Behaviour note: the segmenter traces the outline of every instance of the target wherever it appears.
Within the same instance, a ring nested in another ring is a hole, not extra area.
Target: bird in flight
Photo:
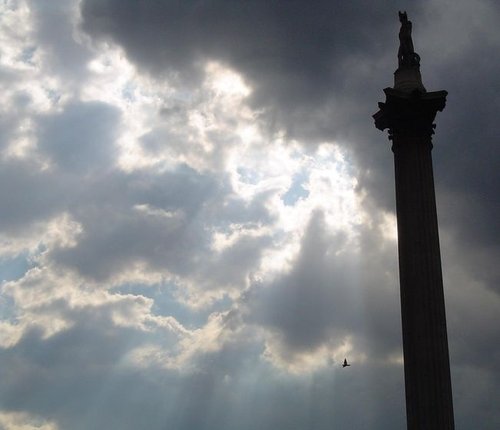
[[[345,358],[343,363],[342,366],[344,368],[352,365],[348,364],[347,359]]]

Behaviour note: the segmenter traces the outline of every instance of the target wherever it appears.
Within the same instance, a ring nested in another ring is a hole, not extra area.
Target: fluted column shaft
[[[407,133],[401,129],[392,135],[395,166],[395,172],[399,262],[403,340],[407,422],[407,430],[450,430],[454,429],[451,385],[443,287],[431,152],[432,146],[430,133]]]
[[[392,88],[385,88],[386,101],[378,104],[380,109],[374,116],[376,127],[381,130],[388,129],[394,152],[401,302],[407,425],[407,430],[454,430],[454,423],[444,298],[431,150],[435,115],[445,108],[447,91],[426,92],[418,89],[409,91]]]

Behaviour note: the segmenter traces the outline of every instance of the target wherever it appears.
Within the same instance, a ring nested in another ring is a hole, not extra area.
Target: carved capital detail
[[[380,110],[374,115],[375,125],[379,130],[389,129],[389,139],[392,140],[395,136],[422,137],[431,138],[434,133],[435,126],[434,121],[437,112],[443,110],[445,106],[447,91],[427,92],[415,91],[411,93],[396,90],[392,88],[386,88],[384,91],[386,95],[386,102],[379,103]]]

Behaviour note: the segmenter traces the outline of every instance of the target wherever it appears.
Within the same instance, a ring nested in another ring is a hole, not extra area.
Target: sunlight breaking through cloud
[[[0,3],[0,364],[6,371],[0,389],[0,427],[8,429],[85,430],[89,428],[212,429],[340,428],[395,429],[404,425],[403,386],[393,174],[390,150],[372,127],[371,116],[379,93],[396,62],[396,53],[386,52],[397,40],[397,15],[385,7],[346,3],[319,2],[313,9],[295,1],[285,7],[273,2],[124,2],[120,0],[6,1]],[[498,355],[494,320],[499,308],[493,222],[495,126],[494,115],[482,105],[495,106],[495,30],[478,22],[494,23],[498,12],[486,1],[480,0],[474,22],[461,16],[471,8],[462,1],[450,16],[445,3],[407,4],[417,24],[428,81],[449,75],[450,95],[467,103],[451,103],[435,136],[436,176],[450,334],[461,426],[479,422],[487,430],[497,429],[498,417],[492,406],[498,372],[496,361],[483,358]],[[444,22],[444,42],[428,43],[440,19]],[[462,106],[475,106],[474,122]],[[460,58],[475,68],[455,68]],[[363,414],[352,408],[353,399],[364,406]],[[467,144],[478,139],[472,159]],[[460,47],[446,45],[457,34]],[[341,369],[345,357],[353,366]],[[478,83],[472,92],[465,81]]]

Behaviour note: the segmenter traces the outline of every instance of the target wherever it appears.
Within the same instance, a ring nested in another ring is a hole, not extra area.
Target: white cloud
[[[28,413],[20,412],[12,412],[0,411],[0,427],[4,430],[58,430],[59,428],[56,423],[37,417],[33,416]]]
[[[11,234],[5,233],[0,235],[0,256],[6,257],[11,256],[15,256],[25,251],[34,257],[38,257],[41,251],[49,249],[60,248],[66,248],[76,246],[78,237],[82,231],[81,225],[76,222],[68,213],[64,212],[46,221],[38,221],[22,231]]]

